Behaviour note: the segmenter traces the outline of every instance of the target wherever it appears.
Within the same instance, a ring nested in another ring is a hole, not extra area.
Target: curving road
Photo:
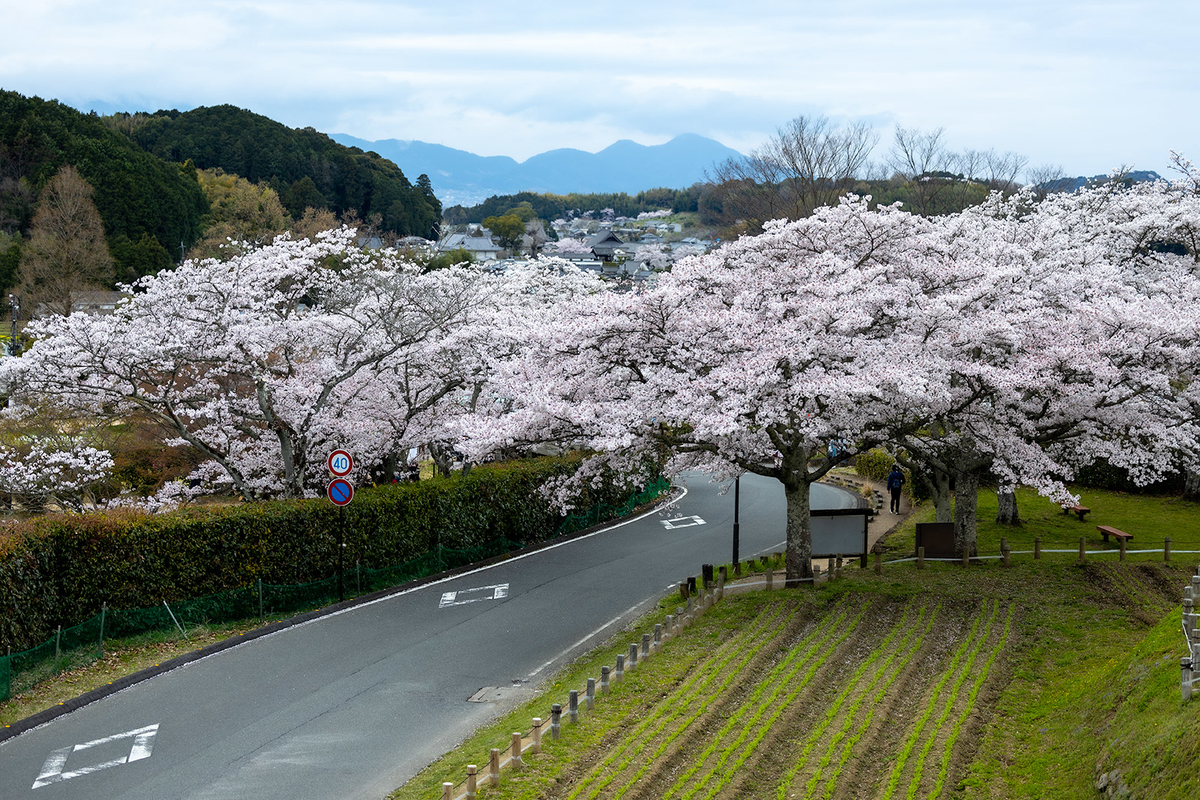
[[[153,678],[0,744],[0,797],[4,800],[101,799],[143,800],[240,798],[380,798],[490,719],[528,697],[542,678],[619,630],[702,564],[730,560],[733,499],[701,476],[691,476],[686,496],[674,507],[508,561],[351,608],[249,642]],[[779,483],[748,475],[741,485],[741,558],[783,549],[784,501]],[[817,485],[812,498],[814,508],[854,507],[857,498],[841,490]]]

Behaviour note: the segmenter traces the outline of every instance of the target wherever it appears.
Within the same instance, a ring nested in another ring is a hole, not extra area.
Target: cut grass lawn
[[[548,740],[520,774],[505,773],[498,788],[482,786],[490,747],[506,747],[514,730],[527,731],[532,717],[549,717],[549,707],[616,659],[638,635],[624,634],[554,678],[542,697],[506,715],[392,794],[392,800],[440,798],[442,781],[462,782],[468,763],[481,765],[481,798],[868,797],[1073,798],[1095,796],[1098,776],[1112,773],[1138,797],[1191,798],[1200,786],[1200,701],[1181,702],[1178,659],[1187,653],[1180,629],[1181,593],[1200,555],[1176,556],[1166,565],[1160,552],[1118,563],[1116,557],[1096,557],[1081,565],[1071,557],[1015,558],[1009,569],[994,560],[969,567],[937,563],[920,572],[911,564],[886,567],[882,576],[850,568],[843,579],[816,589],[730,597],[619,684],[559,740]],[[998,552],[1000,535],[1016,550],[1031,549],[1036,535],[1045,549],[1070,549],[1085,535],[1090,549],[1102,548],[1094,524],[1109,524],[1135,534],[1139,547],[1154,548],[1170,535],[1174,550],[1200,549],[1200,515],[1194,503],[1089,491],[1083,499],[1097,519],[1083,523],[1033,494],[1021,496],[1023,525],[1017,529],[994,524],[995,500],[981,495],[980,552]],[[888,540],[897,552],[910,551],[917,515]]]

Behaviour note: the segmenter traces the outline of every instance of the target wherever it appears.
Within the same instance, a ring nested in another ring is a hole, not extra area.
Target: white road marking
[[[551,666],[569,653],[600,635],[606,629],[612,626],[650,603],[657,602],[657,598],[652,597],[629,608],[621,614],[611,619],[563,650],[556,656],[528,674],[527,679],[533,679],[544,670]]]
[[[58,782],[93,773],[105,769],[149,758],[152,752],[153,742],[160,724],[155,724],[138,729],[66,747],[53,751],[45,762],[40,773],[31,788],[36,789]],[[97,764],[81,767],[68,772],[64,771],[69,757],[74,753],[127,738],[133,740],[129,755]]]
[[[662,520],[665,530],[671,530],[697,526],[707,524],[704,520],[698,516],[690,516],[680,517],[669,520]]]
[[[465,590],[453,591],[443,593],[438,608],[463,605],[486,600],[502,600],[508,596],[509,584],[501,584]]]

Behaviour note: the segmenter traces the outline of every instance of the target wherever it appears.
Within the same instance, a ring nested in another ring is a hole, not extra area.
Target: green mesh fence
[[[651,501],[670,489],[670,481],[661,476],[641,491],[632,495],[621,504],[598,503],[586,511],[568,516],[560,526],[556,535],[563,535],[582,530],[605,521],[629,514],[637,507]]]
[[[37,647],[0,657],[0,702],[54,675],[92,663],[103,655],[103,639],[129,638],[153,632],[181,629],[185,634],[190,627],[212,623],[223,623],[306,610],[338,601],[341,594],[350,597],[385,589],[450,569],[464,566],[517,550],[523,545],[501,537],[479,547],[466,549],[438,548],[404,564],[377,569],[356,566],[342,572],[341,593],[337,575],[311,583],[288,585],[257,584],[225,592],[159,606],[135,609],[105,609],[90,619],[63,631]],[[671,485],[662,477],[642,491],[631,496],[622,504],[599,503],[587,512],[567,517],[555,535],[568,534],[628,513],[664,493]]]

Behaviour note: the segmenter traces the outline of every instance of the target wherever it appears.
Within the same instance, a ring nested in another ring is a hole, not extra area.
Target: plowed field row
[[[638,723],[592,753],[589,764],[556,785],[547,796],[567,800],[637,799],[728,800],[735,798],[937,798],[960,777],[972,753],[958,753],[977,716],[979,696],[1008,642],[1014,609],[992,601],[946,607],[918,601],[899,603],[867,597],[848,597],[816,616],[782,595],[768,606],[753,625],[732,636],[700,661],[685,680],[642,708]]]

